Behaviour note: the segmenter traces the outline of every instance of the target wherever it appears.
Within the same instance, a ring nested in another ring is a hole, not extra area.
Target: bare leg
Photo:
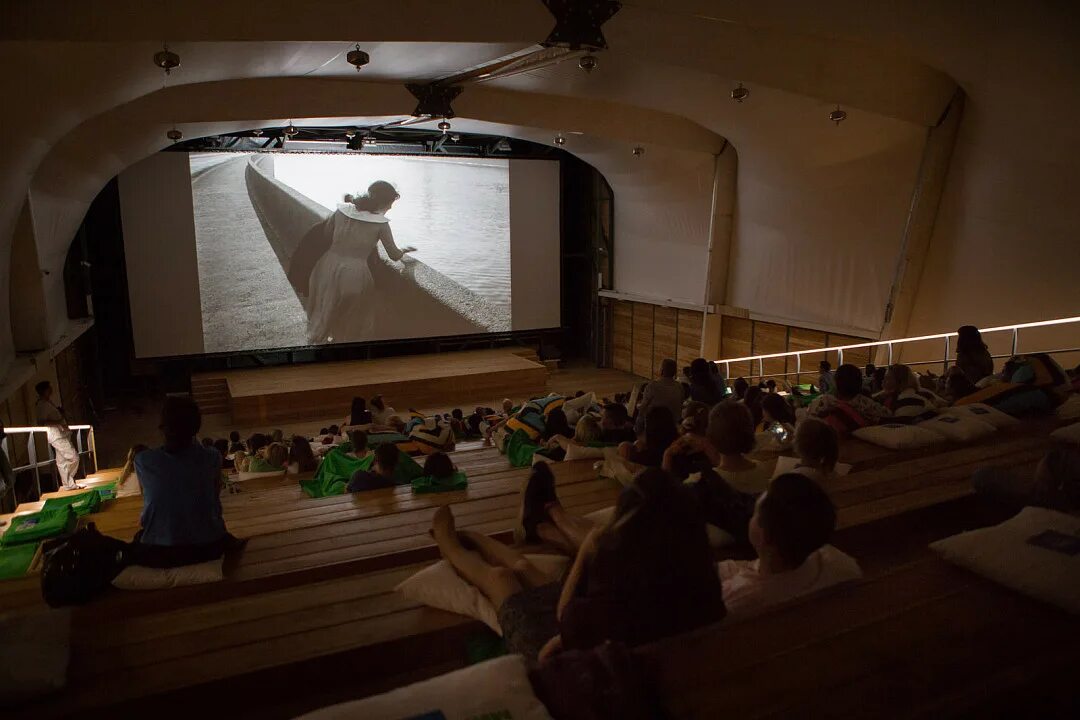
[[[449,506],[442,506],[436,512],[433,524],[433,535],[442,555],[454,568],[462,578],[474,586],[488,598],[497,609],[510,597],[524,589],[512,570],[490,564],[478,553],[466,550],[459,541]]]
[[[536,529],[537,535],[545,542],[561,550],[571,556],[575,556],[579,545],[573,542],[561,531],[554,525],[550,523],[539,523]]]
[[[588,534],[595,528],[596,524],[587,518],[569,513],[560,505],[554,504],[548,507],[548,513],[557,529],[572,545],[575,552],[579,548]]]
[[[497,567],[503,567],[512,570],[527,587],[538,587],[554,581],[540,570],[522,554],[514,549],[485,535],[471,531],[460,531],[459,535],[467,539],[476,549],[486,562]]]

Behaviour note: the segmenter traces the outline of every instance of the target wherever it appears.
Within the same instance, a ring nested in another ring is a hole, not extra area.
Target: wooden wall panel
[[[789,351],[795,351],[826,347],[827,334],[821,331],[792,327],[789,334]],[[789,376],[789,380],[794,379],[795,383],[808,382],[817,383],[818,363],[825,358],[825,353],[809,353],[801,357],[801,376]],[[796,372],[795,362],[793,358],[788,372]]]
[[[874,348],[861,348],[844,352],[843,362],[856,365],[862,370],[867,363],[872,361],[873,353]],[[828,346],[838,346],[866,342],[865,339],[852,336],[833,334],[830,333],[828,337]],[[829,359],[835,369],[839,364],[838,353],[829,353]]]
[[[757,355],[786,352],[788,343],[788,327],[784,325],[754,321],[753,326],[753,354]],[[763,370],[765,374],[760,380],[772,378],[779,382],[783,381],[786,365],[785,358],[767,360],[763,361]],[[751,374],[757,375],[759,371],[758,367],[751,368]]]
[[[721,330],[721,352],[723,357],[743,357],[753,355],[753,320],[728,316],[723,316]],[[750,374],[750,363],[739,363],[730,365],[729,374],[729,380]]]
[[[613,300],[612,363],[615,369],[627,372],[632,372],[632,344],[633,340],[632,319],[632,303],[623,301]]]
[[[654,373],[658,374],[663,359],[676,359],[678,354],[677,340],[678,336],[678,310],[670,307],[656,306],[654,310],[653,357],[653,365]]]
[[[691,361],[701,356],[701,338],[703,319],[703,312],[684,309],[678,309],[678,315],[677,328],[678,332],[677,341],[678,346],[677,357],[677,363],[680,369],[689,365]]]
[[[632,367],[631,372],[645,378],[653,378],[653,343],[654,305],[635,302],[633,306],[632,322],[633,326],[633,343],[631,355]]]

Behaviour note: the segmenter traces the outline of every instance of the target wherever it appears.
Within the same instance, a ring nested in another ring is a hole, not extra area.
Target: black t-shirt
[[[396,486],[394,479],[366,470],[357,470],[352,476],[347,488],[347,492],[358,492],[392,487]]]

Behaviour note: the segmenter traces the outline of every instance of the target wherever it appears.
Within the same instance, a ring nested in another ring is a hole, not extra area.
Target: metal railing
[[[785,377],[816,373],[816,369],[802,370],[802,356],[834,352],[838,355],[838,365],[844,363],[844,352],[866,348],[883,347],[887,349],[887,364],[893,364],[894,348],[903,344],[939,340],[943,342],[943,352],[936,359],[904,361],[907,366],[942,365],[943,373],[947,372],[950,362],[955,362],[955,354],[949,355],[953,351],[952,339],[958,337],[956,332],[938,334],[810,349],[737,358],[724,358],[713,362],[724,366],[726,377],[730,378],[731,364],[749,362],[751,374],[743,376],[748,380],[769,377]],[[994,359],[1009,358],[1021,353],[1020,342],[1020,330],[1061,325],[1076,324],[1080,335],[1080,316],[1036,322],[980,329],[985,341],[988,335],[999,333],[1011,333],[1011,349],[1009,353],[992,355]],[[764,360],[795,358],[796,371],[768,373],[764,372]],[[1044,349],[1030,348],[1023,351],[1028,353],[1039,352],[1049,354],[1080,352],[1080,346],[1056,349]],[[753,373],[755,361],[758,373]]]
[[[12,467],[13,476],[17,478],[20,473],[32,471],[34,476],[35,500],[41,498],[41,469],[52,466],[55,477],[59,480],[59,471],[55,464],[55,453],[47,438],[48,426],[28,426],[24,427],[5,427],[6,435],[0,444],[8,458],[12,458],[11,447],[13,436],[26,435],[27,464]],[[87,475],[98,472],[95,438],[93,425],[69,425],[81,464]],[[48,459],[38,459],[38,440],[43,441],[47,449]],[[84,455],[89,463],[83,466]],[[8,489],[14,495],[15,487]],[[93,470],[88,470],[92,464]]]

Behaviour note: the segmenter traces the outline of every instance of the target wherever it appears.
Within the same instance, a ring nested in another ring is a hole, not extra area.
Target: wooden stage
[[[532,397],[544,394],[548,375],[548,369],[539,362],[521,354],[531,355],[531,351],[498,349],[409,356],[370,360],[281,366],[200,374],[192,378],[193,386],[214,382],[226,384],[233,423],[251,424],[344,416],[349,410],[352,398],[382,394],[390,406],[403,413],[410,407],[446,406],[455,403],[475,403],[477,398]]]

